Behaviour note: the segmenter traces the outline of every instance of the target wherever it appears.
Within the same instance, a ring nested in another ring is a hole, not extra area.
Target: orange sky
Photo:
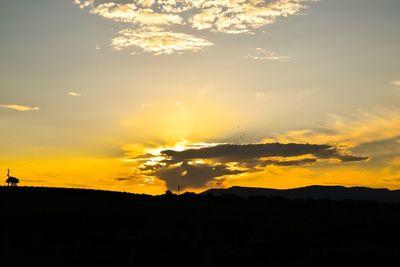
[[[0,3],[0,31],[2,35],[0,46],[0,171],[6,179],[6,169],[21,180],[21,185],[92,188],[155,194],[161,194],[168,188],[175,191],[177,183],[185,190],[198,192],[211,187],[248,186],[279,188],[289,188],[316,184],[400,188],[400,73],[399,69],[400,21],[400,2],[364,0],[338,1],[277,0],[267,1],[177,1],[119,1],[115,2],[83,0],[30,2],[15,0]],[[281,144],[272,154],[268,144]]]

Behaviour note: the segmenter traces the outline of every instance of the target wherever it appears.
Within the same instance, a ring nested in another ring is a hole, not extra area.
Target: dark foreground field
[[[37,188],[12,188],[0,187],[1,218],[0,222],[1,244],[1,266],[245,266],[335,266],[351,264],[355,266],[369,265],[376,266],[397,266],[400,254],[400,205],[361,201],[297,200],[286,200],[282,198],[250,197],[246,199],[230,195],[218,196],[185,194],[178,196],[151,196],[88,190]]]

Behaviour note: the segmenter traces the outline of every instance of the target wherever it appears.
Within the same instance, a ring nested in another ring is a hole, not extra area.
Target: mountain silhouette
[[[2,232],[0,236],[2,266],[142,266],[221,267],[244,266],[248,267],[269,266],[321,266],[358,265],[388,266],[397,261],[400,253],[400,203],[387,203],[397,201],[398,191],[375,189],[315,186],[285,190],[237,187],[208,190],[201,194],[187,193],[179,195],[170,193],[156,196],[96,190],[28,187],[5,187],[0,187],[0,207],[2,218],[0,225]]]
[[[305,187],[290,189],[271,189],[267,188],[245,187],[235,186],[225,189],[211,189],[204,192],[201,194],[218,196],[229,195],[233,195],[241,197],[262,196],[271,198],[275,197],[279,197],[287,199],[326,199],[338,201],[348,200],[363,201],[374,201],[390,203],[400,203],[400,190],[375,189],[364,187],[325,186],[314,185]]]

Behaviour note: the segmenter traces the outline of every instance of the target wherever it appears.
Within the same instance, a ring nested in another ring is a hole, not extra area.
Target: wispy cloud
[[[82,8],[88,8],[90,13],[118,22],[127,24],[121,36],[114,38],[112,44],[119,49],[128,48],[134,45],[141,47],[144,51],[157,54],[165,54],[180,53],[184,51],[197,51],[212,44],[205,39],[174,31],[171,27],[177,25],[191,29],[204,30],[229,34],[253,33],[258,29],[266,25],[274,23],[279,18],[297,14],[307,7],[306,3],[316,0],[271,0],[267,1],[259,0],[228,0],[224,1],[214,0],[134,0],[128,3],[106,2],[97,5],[92,1],[85,1],[75,0],[75,4]],[[285,58],[272,54],[266,55],[271,60],[281,60]],[[154,27],[159,28],[154,31]],[[130,35],[126,36],[127,31]],[[173,42],[173,48],[170,47]]]
[[[76,93],[76,92],[71,91],[67,93],[69,94],[67,95],[78,97],[82,95],[80,93]]]
[[[400,86],[400,80],[395,80],[397,81],[392,81],[392,85],[393,84],[397,86]]]
[[[162,31],[143,31],[127,30],[128,29],[120,31],[120,36],[113,39],[112,42],[112,46],[117,50],[122,50],[123,48],[134,47],[140,47],[143,51],[152,53],[156,55],[165,54],[181,53],[188,51],[196,52],[206,47],[214,45],[205,39],[182,33]]]
[[[279,55],[273,52],[266,50],[262,48],[256,48],[255,52],[246,56],[246,58],[256,60],[261,60],[280,61],[287,61],[291,59],[291,58],[292,57]]]
[[[143,108],[147,108],[152,106],[152,104],[142,103],[140,106]]]
[[[36,111],[40,109],[39,107],[32,107],[20,105],[14,104],[8,104],[6,105],[0,105],[0,107],[13,110],[22,111]]]
[[[373,113],[369,112],[359,112],[348,117],[344,117],[335,115],[331,115],[325,125],[317,127],[319,129],[308,129],[289,131],[283,134],[278,134],[273,140],[286,143],[289,142],[305,142],[337,144],[352,146],[358,145],[363,143],[372,142],[393,138],[400,135],[400,110],[394,109],[396,110],[381,110]]]

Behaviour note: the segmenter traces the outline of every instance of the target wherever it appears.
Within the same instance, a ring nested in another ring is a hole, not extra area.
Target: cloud
[[[74,1],[81,8],[88,8],[90,13],[116,22],[125,24],[122,36],[114,38],[112,44],[120,50],[132,46],[127,44],[137,43],[139,39],[149,42],[149,38],[158,38],[156,42],[150,41],[152,49],[144,49],[144,51],[166,54],[179,53],[185,51],[196,51],[212,44],[206,40],[188,35],[182,32],[174,32],[173,27],[177,25],[188,30],[206,30],[228,34],[254,33],[258,29],[266,25],[274,23],[278,18],[291,16],[299,13],[307,7],[306,3],[314,0],[226,0],[222,1],[218,0],[134,0],[128,3],[105,2],[96,5],[91,1]],[[184,49],[167,49],[165,53],[163,48],[156,49],[157,46],[164,46],[164,42],[160,42],[164,35],[168,44],[171,40],[171,34],[175,44],[178,38],[180,44],[184,38],[185,42]],[[286,59],[281,57],[269,53],[270,60]],[[130,32],[129,37],[125,36],[125,32]],[[191,48],[195,42],[195,49]],[[156,26],[158,30],[152,30]],[[186,44],[189,37],[189,44]]]
[[[181,53],[188,51],[196,52],[206,47],[214,45],[205,39],[182,33],[161,31],[138,31],[125,29],[119,32],[120,35],[112,40],[112,46],[117,50],[122,50],[123,48],[134,47],[139,47],[144,51],[157,55],[166,54]]]
[[[167,188],[172,189],[176,189],[179,185],[181,189],[192,188],[199,188],[204,187],[208,183],[219,177],[227,175],[232,175],[244,172],[240,170],[230,170],[227,166],[223,165],[212,165],[200,163],[189,163],[186,161],[178,165],[167,166],[155,170],[153,174],[160,179],[166,182]]]
[[[78,5],[81,9],[85,8],[86,7],[92,6],[94,4],[94,0],[74,0],[74,4]]]
[[[253,0],[246,1],[234,0],[221,1],[215,0],[208,1],[204,0],[202,1],[197,1],[194,5],[197,11],[197,12],[190,20],[192,27],[200,30],[205,29],[210,29],[216,32],[221,32],[230,34],[249,33],[265,25],[270,24],[275,22],[277,18],[296,14],[305,7],[302,3],[307,1],[297,0],[273,0],[269,1]]]
[[[292,59],[288,56],[284,56],[278,55],[276,53],[260,48],[256,48],[256,51],[253,53],[246,56],[246,58],[250,59],[259,60],[282,61],[286,61]]]
[[[231,34],[248,33],[265,25],[273,23],[280,17],[285,17],[296,14],[307,6],[303,4],[310,0],[271,0],[267,1],[257,0],[228,0],[224,1],[214,0],[182,0],[178,1],[172,0],[161,1],[149,0],[135,0],[130,3],[121,3],[108,2],[93,6],[93,1],[75,1],[81,8],[91,6],[89,13],[99,15],[105,18],[120,22],[152,26],[156,25],[189,24],[193,28],[200,30],[207,29],[217,32],[221,32]]]
[[[122,177],[120,178],[116,178],[113,180],[120,181],[128,181],[132,179],[127,177],[126,177]]]
[[[68,92],[68,95],[77,97],[81,96],[81,94],[71,91],[72,92]]]
[[[400,86],[400,80],[396,80],[398,81],[392,81],[392,84],[397,85],[395,86]]]
[[[391,159],[389,163],[392,165],[397,166],[399,166],[400,168],[400,156],[395,156],[395,157]]]
[[[161,13],[149,8],[142,8],[137,5],[140,1],[133,1],[137,3],[125,4],[117,4],[112,2],[101,4],[91,9],[90,13],[99,15],[105,18],[120,22],[130,23],[143,26],[156,26],[176,24],[182,24],[183,20],[181,17],[175,14]]]
[[[352,162],[356,162],[368,160],[368,157],[362,156],[357,156],[347,151],[330,145],[304,144],[259,143],[254,144],[199,144],[196,146],[178,150],[174,149],[161,150],[155,153],[149,153],[131,158],[126,160],[140,162],[139,171],[141,175],[156,177],[164,181],[169,189],[173,189],[180,185],[182,189],[189,188],[200,188],[205,186],[210,183],[220,183],[224,180],[226,176],[232,176],[240,174],[263,171],[266,166],[295,166],[315,164]]]
[[[151,104],[142,103],[140,106],[143,108],[151,107],[153,105]]]
[[[393,138],[399,135],[400,131],[400,110],[396,109],[385,109],[373,113],[369,112],[359,112],[347,118],[335,115],[331,115],[327,122],[322,127],[320,126],[316,129],[308,129],[289,131],[285,133],[276,135],[273,140],[284,143],[293,142],[311,142],[321,144],[333,144],[351,146],[355,146],[360,144]]]
[[[20,111],[36,111],[40,109],[39,107],[32,107],[19,105],[13,104],[10,104],[6,105],[0,105],[0,107],[4,108],[9,109]]]
[[[248,161],[252,164],[254,159],[262,163],[266,157],[268,162],[279,162],[279,160],[274,161],[269,158],[274,157],[282,157],[284,158],[311,155],[318,159],[327,159],[332,158],[337,159],[343,162],[352,161],[358,161],[368,159],[365,157],[357,157],[350,154],[345,154],[337,148],[332,146],[326,145],[304,144],[298,144],[292,143],[288,144],[274,143],[268,143],[266,144],[245,144],[241,145],[235,144],[223,144],[211,147],[207,147],[198,149],[190,149],[182,151],[168,150],[162,151],[161,155],[168,157],[164,162],[169,163],[181,162],[189,160],[202,159],[213,159],[223,163],[232,162],[244,162],[246,165]]]

